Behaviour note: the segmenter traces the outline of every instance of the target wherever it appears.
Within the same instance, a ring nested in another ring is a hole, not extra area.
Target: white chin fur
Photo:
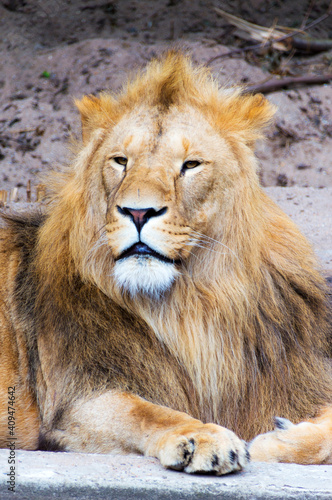
[[[139,293],[144,293],[153,296],[157,296],[168,289],[171,285],[178,273],[174,265],[162,262],[153,257],[140,257],[132,256],[116,262],[114,269],[114,277],[118,287],[127,291],[133,296]]]

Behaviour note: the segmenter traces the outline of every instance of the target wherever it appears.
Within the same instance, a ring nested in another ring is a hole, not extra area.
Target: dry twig
[[[322,40],[311,38],[302,38],[296,35],[302,34],[326,19],[332,14],[332,0],[327,11],[327,12],[308,25],[297,30],[283,27],[275,26],[268,28],[249,22],[228,13],[218,8],[215,8],[216,12],[237,27],[250,35],[252,39],[260,40],[260,43],[241,48],[235,49],[225,54],[221,54],[209,60],[208,65],[218,59],[222,59],[251,50],[257,50],[271,46],[277,50],[288,51],[293,49],[313,53],[332,49],[332,39]],[[288,33],[283,32],[288,30]]]
[[[27,183],[26,194],[27,198],[27,202],[31,202],[31,182],[29,179]]]
[[[45,199],[46,195],[46,186],[43,184],[38,184],[36,188],[36,201],[39,202],[43,201]]]
[[[244,93],[267,93],[272,92],[288,87],[292,87],[300,85],[308,85],[321,84],[328,83],[332,81],[332,74],[325,75],[305,75],[297,77],[287,77],[279,79],[275,78],[253,85],[249,85],[245,87]]]
[[[8,194],[6,190],[0,190],[0,207],[2,207],[6,204],[8,196]]]
[[[18,192],[18,188],[16,187],[12,189],[10,193],[10,202],[16,202],[17,200]]]
[[[287,45],[278,41],[281,38],[286,34],[275,27],[267,28],[244,20],[238,17],[228,13],[218,8],[215,8],[215,11],[227,20],[227,21],[246,33],[253,39],[262,42],[263,46],[268,43],[270,45],[279,50],[285,51],[289,50]]]

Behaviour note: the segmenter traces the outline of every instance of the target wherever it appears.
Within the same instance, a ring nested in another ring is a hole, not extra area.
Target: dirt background
[[[263,26],[271,26],[276,22],[280,25],[295,28],[308,24],[327,12],[330,1],[299,0],[293,1],[269,0],[235,1],[223,0],[212,2],[197,0],[66,0],[0,0],[0,189],[9,191],[18,187],[18,199],[25,200],[28,180],[34,187],[38,183],[37,174],[50,165],[59,165],[67,159],[66,143],[70,136],[80,134],[78,114],[73,104],[73,98],[106,89],[117,90],[129,74],[141,67],[152,57],[175,43],[189,50],[196,61],[206,63],[219,54],[227,53],[235,47],[244,47],[253,42],[238,39],[235,29],[214,11],[215,6]],[[270,93],[267,97],[279,107],[274,125],[268,130],[267,141],[258,144],[257,153],[261,166],[261,178],[264,186],[289,186],[327,188],[332,186],[332,96],[331,85],[325,84]],[[210,63],[211,68],[223,84],[228,85],[240,82],[246,84],[261,82],[276,75],[326,74],[332,72],[332,51],[313,55],[281,53],[268,49],[244,52],[238,57],[218,59]],[[332,39],[332,16],[307,32],[313,36]]]

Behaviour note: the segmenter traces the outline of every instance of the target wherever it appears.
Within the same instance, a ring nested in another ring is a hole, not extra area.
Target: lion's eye
[[[113,160],[117,163],[122,166],[126,166],[128,161],[127,158],[123,157],[119,157],[121,156],[117,157],[113,157]]]
[[[200,161],[194,160],[189,160],[185,162],[184,162],[181,169],[181,174],[184,174],[185,171],[191,169],[192,169],[200,165],[201,163]]]
[[[187,161],[183,164],[183,168],[184,167],[189,169],[194,168],[201,164],[200,163],[199,161]]]

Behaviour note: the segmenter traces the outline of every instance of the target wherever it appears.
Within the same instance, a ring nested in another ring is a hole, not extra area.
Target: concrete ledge
[[[289,464],[273,464],[253,463],[240,473],[217,477],[210,475],[191,475],[164,469],[157,460],[131,455],[126,457],[113,455],[16,451],[16,484],[15,493],[6,489],[9,450],[0,450],[0,498],[5,500],[15,498],[31,500],[58,498],[65,499],[112,499],[116,500],[147,499],[169,500],[180,499],[208,500],[217,498],[232,499],[326,499],[332,499],[332,465],[304,466]]]

